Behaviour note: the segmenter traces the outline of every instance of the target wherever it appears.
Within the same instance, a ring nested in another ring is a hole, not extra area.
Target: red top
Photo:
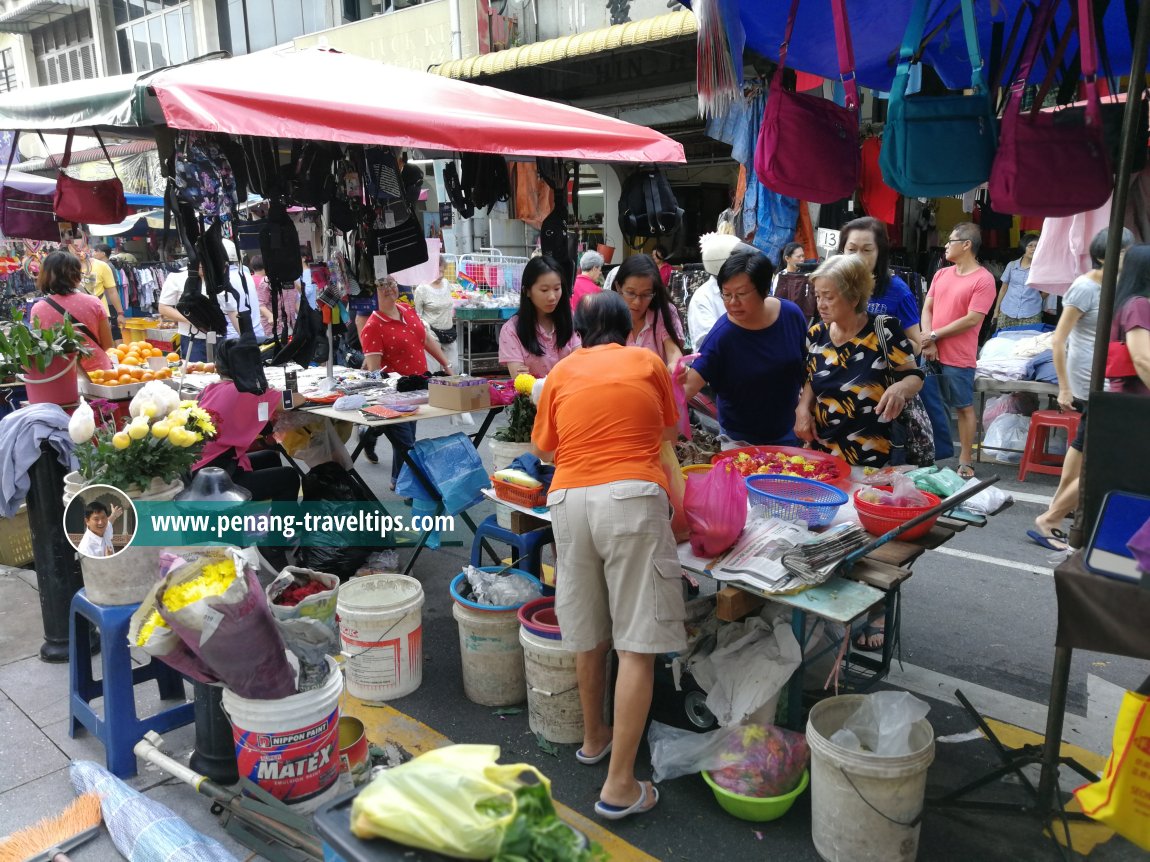
[[[602,289],[593,279],[581,272],[575,279],[571,301],[571,305],[573,312],[577,307],[580,300],[585,296],[601,291]]]
[[[1135,329],[1150,330],[1150,300],[1143,296],[1134,296],[1125,302],[1116,314],[1112,324],[1110,341],[1125,341],[1127,333]],[[1150,389],[1142,381],[1139,376],[1124,378],[1110,378],[1110,385],[1113,390],[1132,394],[1145,395],[1150,394]]]
[[[381,370],[405,375],[422,374],[428,371],[425,349],[426,329],[413,308],[402,304],[396,304],[402,318],[398,320],[388,317],[377,311],[373,312],[360,334],[361,347],[365,356],[376,354],[381,357]]]
[[[53,295],[49,297],[66,310],[72,318],[74,324],[83,324],[95,337],[99,336],[100,321],[108,319],[108,313],[102,300],[86,293],[77,292],[67,295]],[[92,355],[81,360],[80,365],[85,371],[102,370],[111,370],[113,365],[109,357],[98,343],[85,337],[85,341],[93,348]],[[30,317],[44,326],[61,323],[63,316],[42,298],[32,306]]]
[[[993,307],[997,296],[995,278],[985,269],[980,267],[964,275],[959,275],[953,265],[940,269],[935,275],[927,297],[933,299],[931,326],[936,330],[964,317],[970,312],[976,311],[984,315],[989,313]],[[976,325],[959,334],[941,339],[938,343],[939,361],[944,365],[967,368],[976,368],[977,360],[979,326]]]
[[[206,386],[198,400],[198,406],[211,411],[220,417],[216,436],[205,444],[201,457],[191,468],[196,470],[233,449],[240,470],[251,471],[251,465],[246,452],[273,416],[281,400],[281,394],[279,390],[269,388],[263,395],[239,392],[231,380],[223,380]]]

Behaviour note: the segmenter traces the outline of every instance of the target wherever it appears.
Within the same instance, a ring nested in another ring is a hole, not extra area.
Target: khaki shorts
[[[650,654],[682,651],[686,648],[684,603],[681,569],[670,524],[670,508],[665,490],[653,482],[628,480],[595,486],[557,490],[548,496],[557,548],[556,612],[564,644],[576,651],[588,651],[604,641],[613,640],[616,650]]]

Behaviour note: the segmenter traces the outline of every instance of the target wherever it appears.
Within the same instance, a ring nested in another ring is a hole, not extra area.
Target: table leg
[[[1061,760],[1061,742],[1073,649],[1066,647],[1056,647],[1055,658],[1052,672],[1047,722],[1042,753],[1042,764],[1037,797],[1039,811],[1046,812],[1052,810],[1055,795],[1057,791],[1059,767]]]
[[[486,415],[479,428],[475,434],[471,435],[471,440],[477,449],[483,440],[493,421],[494,417],[504,409],[503,405],[487,409]]]
[[[788,697],[787,710],[787,726],[793,730],[800,730],[802,717],[802,701],[804,688],[805,666],[805,657],[793,673],[787,688]],[[791,623],[793,632],[800,646],[800,650],[805,650],[806,613],[798,609],[793,609]]]

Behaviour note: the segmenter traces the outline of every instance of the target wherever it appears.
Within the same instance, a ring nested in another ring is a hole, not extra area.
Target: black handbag
[[[182,294],[176,305],[177,310],[185,317],[194,328],[202,332],[213,331],[220,335],[227,335],[227,320],[215,299],[204,294],[201,276],[196,271],[189,271]]]
[[[430,327],[439,344],[444,345],[448,345],[455,342],[458,334],[455,328],[442,329],[434,327]]]
[[[420,223],[415,216],[411,216],[406,221],[392,229],[374,230],[368,248],[374,256],[384,256],[387,260],[387,269],[389,273],[399,272],[426,262],[429,258],[427,246]]]

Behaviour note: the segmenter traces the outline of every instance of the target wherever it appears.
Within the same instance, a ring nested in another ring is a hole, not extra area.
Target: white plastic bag
[[[965,501],[960,507],[975,514],[990,515],[995,513],[1013,499],[1010,494],[992,486],[987,488]],[[962,491],[978,483],[979,479],[973,478],[966,482]]]
[[[883,756],[902,756],[912,753],[909,740],[913,724],[927,716],[930,705],[906,692],[896,691],[882,691],[865,696],[860,706],[844,723],[843,727],[832,735],[830,742],[852,750],[864,750]]]
[[[1002,414],[992,422],[986,431],[982,446],[987,449],[997,450],[996,459],[1003,463],[1019,463],[1026,444],[1030,423],[1029,417],[1013,414]]]
[[[96,432],[94,410],[81,395],[78,407],[74,411],[68,423],[68,430],[71,440],[78,445],[90,441]]]

